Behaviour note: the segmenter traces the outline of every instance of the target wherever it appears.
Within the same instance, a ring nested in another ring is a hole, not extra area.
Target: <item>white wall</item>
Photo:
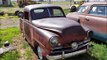
[[[107,0],[88,0],[91,1],[107,1]]]
[[[2,0],[0,0],[0,6],[2,4]]]

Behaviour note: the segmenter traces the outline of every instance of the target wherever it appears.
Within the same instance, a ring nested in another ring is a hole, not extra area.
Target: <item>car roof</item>
[[[37,8],[50,7],[60,7],[52,4],[35,4],[33,5],[29,5],[24,7],[24,11],[28,11],[28,12],[32,10],[33,9]]]
[[[87,2],[82,5],[83,6],[90,5],[101,4],[107,4],[107,2]]]

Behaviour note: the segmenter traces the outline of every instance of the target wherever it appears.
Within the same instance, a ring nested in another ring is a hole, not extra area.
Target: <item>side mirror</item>
[[[23,18],[24,17],[24,13],[23,12],[19,12],[18,15],[18,17]]]
[[[23,18],[24,14],[24,13],[18,10],[16,10],[14,14],[19,17]]]
[[[70,8],[70,12],[76,12],[77,9],[76,6],[71,6]]]

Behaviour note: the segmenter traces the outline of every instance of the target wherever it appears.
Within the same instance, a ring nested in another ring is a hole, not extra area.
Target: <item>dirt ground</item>
[[[3,18],[5,19],[0,19],[0,29],[9,28],[7,27],[12,27],[19,26],[19,20],[15,20],[11,18]]]
[[[20,56],[19,60],[27,60],[26,55],[25,57],[26,51],[26,50],[27,49],[23,48],[23,44],[28,44],[24,39],[22,36],[22,34],[18,37],[13,38],[14,42],[13,44],[17,49],[18,52],[19,50]],[[29,45],[28,48],[30,48],[31,54],[32,52],[31,60],[38,60],[36,55],[35,55]]]

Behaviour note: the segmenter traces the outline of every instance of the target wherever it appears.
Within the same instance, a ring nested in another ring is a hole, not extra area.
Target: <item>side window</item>
[[[29,13],[28,12],[24,12],[24,18],[27,20],[29,20]]]
[[[92,7],[92,8],[89,13],[90,14],[97,15],[97,7]]]
[[[106,12],[107,14],[106,8],[107,10],[107,5],[103,5],[99,6],[93,6],[89,13],[89,14],[99,16],[107,16]]]

